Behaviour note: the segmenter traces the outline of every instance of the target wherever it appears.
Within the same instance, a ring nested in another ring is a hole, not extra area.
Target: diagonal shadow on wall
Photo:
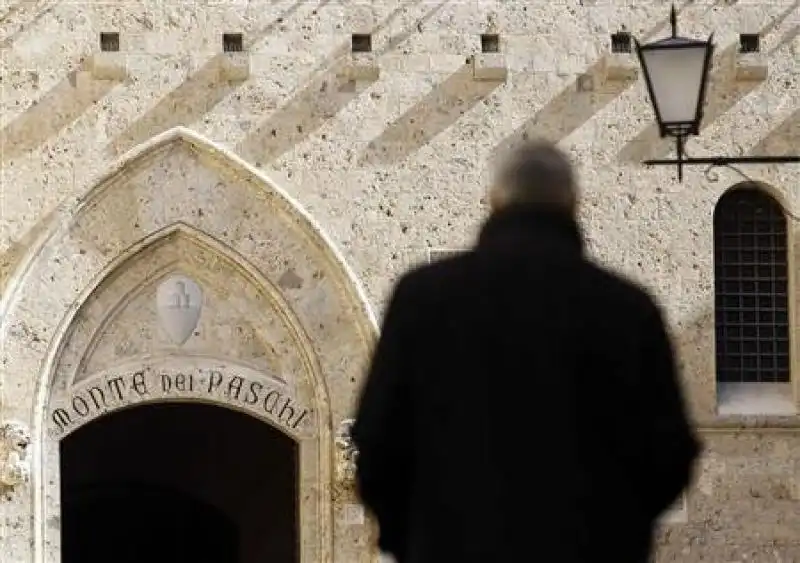
[[[118,154],[122,153],[156,135],[177,126],[193,123],[209,112],[242,83],[224,79],[223,69],[226,62],[226,54],[220,53],[210,59],[179,86],[166,95],[153,107],[132,123],[110,143],[108,149]],[[273,21],[255,34],[251,35],[245,29],[245,39],[249,45],[255,44],[267,35],[274,31],[303,6],[303,2],[299,1],[290,6]],[[319,5],[317,9],[327,4],[331,0],[327,0]]]
[[[494,154],[500,154],[530,138],[543,137],[553,142],[558,142],[579,128],[636,82],[637,78],[622,78],[608,81],[605,77],[605,70],[610,58],[606,55],[597,61],[553,98],[533,116],[497,145],[494,150]],[[670,22],[668,17],[661,20],[642,35],[643,40],[648,40]],[[677,10],[678,16],[690,2],[685,2]],[[584,89],[583,84],[595,85],[590,89]]]
[[[455,123],[460,117],[472,109],[504,82],[498,81],[482,81],[473,79],[472,64],[465,64],[452,74],[402,115],[386,127],[379,137],[370,142],[360,159],[362,164],[388,164],[402,160],[418,150]]]
[[[377,56],[382,56],[394,50],[411,37],[415,33],[422,32],[423,26],[427,22],[446,5],[449,0],[443,0],[424,14],[419,19],[415,21],[414,25],[401,32],[389,37],[385,45],[378,50]],[[396,15],[394,11],[384,22],[382,25],[384,28],[389,25]]]
[[[26,254],[35,243],[38,237],[44,233],[50,225],[57,211],[58,207],[56,206],[39,219],[40,220],[16,240],[12,242],[6,250],[0,253],[0,296],[5,291],[6,285],[10,277],[20,265]],[[2,208],[2,200],[0,200],[0,208]]]
[[[623,78],[612,80],[605,80],[605,68],[608,58],[603,57],[585,71],[578,81],[572,83],[549,102],[532,117],[501,142],[494,151],[502,153],[532,137],[542,137],[554,142],[562,140],[583,125],[637,81],[637,77]],[[596,85],[592,90],[584,91],[581,86],[584,82]]]
[[[750,154],[754,156],[761,155],[768,155],[775,156],[793,154],[797,154],[800,146],[800,108],[794,112],[755,146],[751,149]]]
[[[318,69],[315,76],[285,105],[256,127],[239,145],[239,153],[258,162],[274,160],[308,137],[328,120],[334,117],[348,104],[375,81],[373,80],[351,80],[347,73],[350,60],[348,56],[350,45],[348,43],[339,47],[326,59],[322,69]]]
[[[763,83],[763,81],[738,81],[735,76],[736,62],[738,55],[738,45],[734,43],[721,51],[714,62],[709,81],[703,120],[701,124],[701,131],[708,127],[734,107],[738,102]],[[629,163],[666,157],[674,146],[674,141],[669,139],[661,139],[656,124],[652,124],[625,145],[618,155],[619,162]],[[796,3],[759,31],[759,35],[763,37],[775,29],[793,12],[800,2]]]
[[[351,63],[349,43],[336,49],[315,72],[315,76],[294,96],[290,102],[274,113],[241,142],[238,148],[239,153],[259,164],[279,157],[306,139],[336,115],[374,83],[374,79],[351,80],[348,76],[348,67]],[[373,30],[373,35],[385,28],[402,13],[421,0],[417,0],[411,4],[402,4],[387,15]],[[384,47],[374,53],[376,59],[406,40],[411,32],[404,31],[390,38]],[[422,19],[432,15],[429,11]]]
[[[800,34],[800,25],[797,25],[788,31],[774,47],[770,50],[769,54],[773,55],[786,46],[793,42]]]
[[[40,19],[46,15],[56,6],[60,3],[58,0],[52,1],[33,2],[22,0],[17,3],[9,7],[7,11],[0,16],[0,23],[4,26],[14,26],[17,28],[7,34],[0,44],[0,49],[7,49],[13,44],[18,35],[37,23]]]
[[[194,122],[219,104],[238,84],[224,79],[222,74],[225,61],[224,55],[220,54],[213,57],[187,79],[163,98],[153,107],[132,123],[110,143],[109,147],[117,154],[123,153],[159,133],[174,127]]]
[[[3,147],[0,164],[5,164],[10,160],[35,149],[78,119],[86,110],[104,97],[121,82],[109,80],[94,80],[82,67],[71,72],[26,111],[6,126],[0,133]]]

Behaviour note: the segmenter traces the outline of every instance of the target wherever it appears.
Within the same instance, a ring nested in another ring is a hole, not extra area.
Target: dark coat
[[[361,499],[380,523],[380,546],[403,563],[488,563],[511,561],[640,563],[648,559],[654,523],[688,485],[700,446],[687,420],[671,346],[660,310],[644,290],[585,259],[580,230],[573,219],[558,212],[516,208],[496,214],[485,224],[475,250],[413,270],[398,282],[385,317],[382,332],[362,394],[352,437],[358,449],[357,478]]]

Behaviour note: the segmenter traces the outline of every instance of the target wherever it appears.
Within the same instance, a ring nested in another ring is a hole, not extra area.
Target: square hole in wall
[[[120,49],[120,34],[117,32],[100,32],[100,48],[102,52],[118,52]]]
[[[632,37],[629,32],[621,31],[611,35],[611,49],[612,53],[632,53]]]
[[[739,39],[739,49],[740,53],[755,53],[760,51],[760,38],[759,34],[740,34]]]
[[[372,39],[371,34],[352,34],[351,41],[351,51],[354,53],[368,53],[372,51]]]
[[[480,38],[481,44],[481,52],[486,53],[496,53],[500,52],[500,36],[497,34],[482,34]]]
[[[243,33],[224,33],[222,39],[224,52],[241,52],[244,50],[243,41]]]

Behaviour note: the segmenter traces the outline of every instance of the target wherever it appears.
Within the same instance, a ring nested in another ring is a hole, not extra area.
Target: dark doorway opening
[[[111,560],[121,563],[299,563],[297,488],[298,466],[297,445],[293,440],[267,424],[241,412],[202,403],[160,403],[129,408],[101,417],[69,435],[60,443],[62,563],[105,563]]]

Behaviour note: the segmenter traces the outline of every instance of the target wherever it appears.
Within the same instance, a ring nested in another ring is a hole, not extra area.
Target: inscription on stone
[[[184,370],[170,369],[156,369],[145,367],[138,370],[109,375],[73,393],[53,409],[51,421],[58,434],[63,434],[102,414],[125,406],[143,402],[193,398],[235,405],[272,420],[281,426],[293,431],[300,429],[310,419],[310,410],[301,406],[283,387],[249,378],[229,369],[214,369],[196,368]]]

